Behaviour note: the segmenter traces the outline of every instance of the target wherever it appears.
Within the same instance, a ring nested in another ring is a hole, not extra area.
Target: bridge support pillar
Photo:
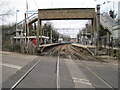
[[[38,49],[40,44],[42,44],[42,32],[41,25],[41,21],[38,17],[38,25],[37,34],[36,39],[37,37],[37,45],[36,46],[38,51]]]

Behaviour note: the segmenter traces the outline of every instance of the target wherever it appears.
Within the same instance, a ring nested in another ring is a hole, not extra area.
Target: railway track
[[[44,67],[40,67],[39,63],[40,65],[40,62],[42,66],[42,64],[42,63],[49,64],[47,65],[49,70],[51,71],[47,71],[50,72],[52,71],[54,72],[52,72],[54,77],[53,78],[54,84],[52,88],[56,88],[58,90],[60,89],[62,85],[61,85],[63,81],[61,81],[62,77],[61,72],[62,69],[59,68],[64,66],[61,64],[61,60],[63,60],[62,63],[65,59],[69,59],[72,60],[73,63],[74,61],[75,67],[80,67],[76,69],[82,69],[82,71],[86,74],[84,75],[88,76],[87,78],[91,80],[84,80],[87,82],[83,82],[90,85],[94,88],[100,88],[99,86],[97,87],[96,84],[94,84],[95,79],[94,80],[90,79],[88,74],[87,74],[89,71],[90,76],[95,78],[99,81],[101,85],[102,87],[102,85],[107,88],[109,88],[109,90],[116,90],[111,84],[102,77],[101,76],[99,73],[92,69],[91,70],[91,66],[90,66],[85,62],[88,61],[93,62],[94,65],[94,62],[98,61],[95,57],[89,54],[87,55],[89,56],[86,55],[88,52],[77,48],[70,45],[59,45],[61,46],[57,46],[48,51],[45,52],[48,52],[33,65],[17,80],[18,81],[14,83],[9,89],[9,90],[13,90],[17,88],[18,88],[18,87],[22,82],[23,81],[27,78],[28,78],[29,74],[34,73],[33,71],[35,71],[36,67],[38,67],[42,68]],[[47,56],[48,58],[49,59],[49,57],[53,57],[56,59],[53,61],[50,59],[50,60],[48,60],[45,59]],[[51,60],[52,61],[52,64],[50,64],[51,65],[54,65],[52,66],[53,68],[51,69],[50,70],[50,68],[49,63],[46,63],[48,62]],[[73,79],[75,78],[71,78],[75,85],[75,83]],[[56,69],[55,70],[55,74],[54,71],[54,70],[52,70],[52,69]],[[74,70],[73,73],[71,70],[72,74],[74,74]],[[65,71],[63,72],[67,72],[69,71]],[[83,51],[84,53],[84,54],[82,53]],[[43,61],[47,61],[46,62],[45,62]],[[85,72],[88,71],[87,73]],[[49,84],[48,86],[50,87]],[[44,69],[45,68],[46,68],[45,66]],[[54,80],[55,78],[55,82]],[[82,78],[81,80],[83,80]],[[2,89],[4,90],[4,88]],[[66,81],[66,78],[65,79]]]
[[[43,61],[46,56],[49,56],[54,54],[55,52],[56,54],[56,47],[53,48],[48,52],[41,58],[33,65],[32,65],[30,69],[17,80],[18,81],[14,83],[11,87],[7,88],[8,90],[15,90],[18,85],[34,70],[35,66],[36,68],[38,64],[42,61]],[[57,70],[56,74],[57,72],[56,76],[57,80],[56,78],[56,86],[57,84],[56,88],[57,88],[61,87],[59,85],[59,56],[57,52],[57,58],[58,56],[56,63],[56,72]],[[6,89],[6,88],[2,88],[2,90],[5,90],[3,89],[7,90]],[[58,45],[57,47],[59,48]],[[4,86],[5,86],[5,85],[4,84]]]
[[[109,63],[101,59],[97,58],[96,57],[92,55],[88,52],[84,54],[83,55],[79,48],[76,48],[72,46],[69,47],[69,48],[74,51],[73,54],[74,55],[76,56],[78,60],[82,60],[84,63],[84,61],[88,61],[91,62],[92,61],[94,63],[99,62],[104,64],[108,67],[115,70],[119,68],[117,66],[116,68],[110,67],[113,65],[111,64],[108,65],[107,63]]]
[[[80,51],[79,53],[79,49],[74,48],[76,47],[69,46],[65,49],[67,49],[67,54],[68,52],[71,56],[72,58],[72,55],[75,59],[76,60],[80,60],[82,65],[92,73],[100,80],[107,86],[108,86],[109,90],[118,90],[116,88],[112,87],[112,85],[103,78],[96,72],[89,67],[86,63],[85,61],[87,60],[92,60],[94,64],[95,61],[98,61],[95,57],[91,55],[90,57],[90,55],[85,57],[84,56],[83,54],[82,56]],[[97,87],[92,86],[95,88]],[[91,59],[89,59],[89,58],[90,58]],[[103,62],[103,61],[102,60],[102,62]],[[109,67],[109,66],[108,65],[108,67]]]

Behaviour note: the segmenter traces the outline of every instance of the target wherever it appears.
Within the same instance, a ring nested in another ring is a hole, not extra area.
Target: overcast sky
[[[105,1],[106,3],[107,4],[101,5],[101,12],[109,12],[110,9],[115,10],[116,13],[118,9],[117,2],[120,1],[120,0],[27,0],[28,4],[28,11],[35,10],[37,11],[39,7],[39,9],[52,8],[95,8],[97,4],[103,4]],[[10,8],[8,7],[15,8],[13,9],[14,11],[15,13],[17,9],[18,10],[20,11],[17,13],[18,19],[17,17],[17,22],[18,22],[24,19],[24,14],[26,10],[26,0],[2,0],[0,1],[8,2],[8,5],[6,7]],[[52,21],[52,22],[54,26],[54,27],[59,28],[76,28],[74,27],[78,28],[78,27],[82,28],[86,25],[84,24],[88,22],[86,21],[79,20],[77,21],[63,20],[65,21]],[[15,15],[11,17],[8,21],[10,20],[10,22],[16,22],[16,18]],[[107,3],[107,1],[112,1],[109,3]],[[73,32],[72,30],[71,33]],[[75,36],[74,34],[73,36]]]

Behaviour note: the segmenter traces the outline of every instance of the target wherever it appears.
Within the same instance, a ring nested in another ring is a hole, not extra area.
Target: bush
[[[20,44],[14,44],[14,46],[13,51],[16,52],[21,52],[21,49]]]
[[[2,45],[2,50],[7,51],[14,51],[12,49],[12,45],[8,44],[4,44],[6,45]]]
[[[11,51],[14,52],[12,51],[16,52],[20,52],[21,51],[20,44],[15,44],[13,45],[9,44],[6,44],[2,45],[2,50],[5,51]]]

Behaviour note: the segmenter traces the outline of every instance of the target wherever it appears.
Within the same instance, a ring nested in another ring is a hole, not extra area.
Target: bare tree
[[[4,0],[1,0],[0,5],[0,17],[2,22],[0,22],[0,24],[6,23],[4,22],[8,19],[6,18],[14,14],[13,9],[9,4],[9,2],[5,2]]]
[[[10,5],[9,2],[4,1],[6,0],[1,0],[0,5],[0,43],[1,41],[0,46],[3,45],[6,40],[5,39],[7,36],[5,33],[7,29],[5,28],[10,27],[8,24],[8,22],[7,22],[9,17],[14,14],[13,9]],[[6,22],[7,24],[5,24]]]

